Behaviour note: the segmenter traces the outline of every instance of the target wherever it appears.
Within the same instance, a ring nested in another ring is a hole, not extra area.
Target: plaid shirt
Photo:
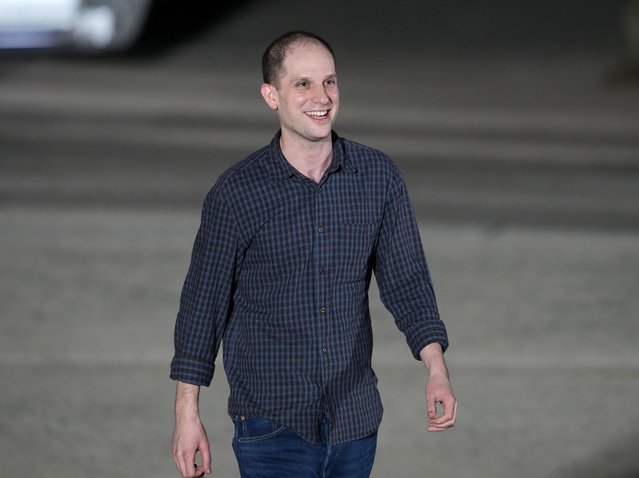
[[[383,153],[333,135],[333,161],[319,184],[303,176],[286,161],[279,147],[279,132],[271,143],[226,171],[207,195],[189,269],[182,292],[175,330],[175,354],[171,366],[171,379],[208,386],[212,379],[217,351],[224,338],[224,365],[230,387],[229,408],[230,415],[265,416],[291,428],[310,442],[319,442],[319,423],[327,411],[332,420],[330,442],[335,443],[361,438],[375,431],[381,422],[382,407],[371,362],[373,340],[368,302],[370,276],[374,270],[382,300],[405,335],[412,354],[418,359],[422,348],[435,341],[447,348],[447,334],[439,315],[415,218],[400,171]]]

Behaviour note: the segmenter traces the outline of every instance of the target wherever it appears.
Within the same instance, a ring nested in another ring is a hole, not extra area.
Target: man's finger
[[[205,474],[206,470],[204,466],[199,466],[198,468],[197,464],[192,465],[195,467],[194,472],[192,476],[197,477],[203,477]]]
[[[427,396],[427,416],[430,420],[436,417],[436,403],[437,403],[435,398],[430,396]]]
[[[196,468],[194,465],[195,456],[187,452],[182,452],[178,457],[178,469],[180,473],[183,478],[190,478],[196,476],[194,472]]]
[[[454,426],[456,421],[457,407],[457,401],[451,398],[444,406],[444,412],[441,416],[434,418],[429,421],[428,427],[429,431],[442,431],[446,429],[450,428]]]
[[[203,464],[202,462],[202,467],[207,474],[211,474],[211,460],[212,462],[211,455],[209,446],[206,442],[201,445],[200,452],[202,458]]]
[[[435,423],[440,425],[447,422],[455,420],[456,414],[457,403],[454,398],[450,398],[443,403],[443,413],[438,417],[436,417],[431,421]]]

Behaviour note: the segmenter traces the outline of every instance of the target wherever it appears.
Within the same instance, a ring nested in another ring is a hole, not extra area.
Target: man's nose
[[[313,93],[313,101],[317,103],[327,104],[330,100],[329,96],[327,93],[324,85],[320,85],[315,87]]]

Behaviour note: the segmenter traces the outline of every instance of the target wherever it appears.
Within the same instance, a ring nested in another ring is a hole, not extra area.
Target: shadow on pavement
[[[621,437],[606,448],[597,453],[593,453],[587,461],[569,466],[556,475],[559,478],[580,478],[586,476],[590,478],[635,478],[639,476],[639,456],[636,450],[636,445],[639,441],[639,433],[633,436],[625,437]]]

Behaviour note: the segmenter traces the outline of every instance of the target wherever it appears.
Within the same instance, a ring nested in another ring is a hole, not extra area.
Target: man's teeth
[[[314,111],[312,112],[307,112],[306,114],[311,116],[318,117],[325,117],[328,113],[328,111],[324,111],[320,112],[318,111]]]

